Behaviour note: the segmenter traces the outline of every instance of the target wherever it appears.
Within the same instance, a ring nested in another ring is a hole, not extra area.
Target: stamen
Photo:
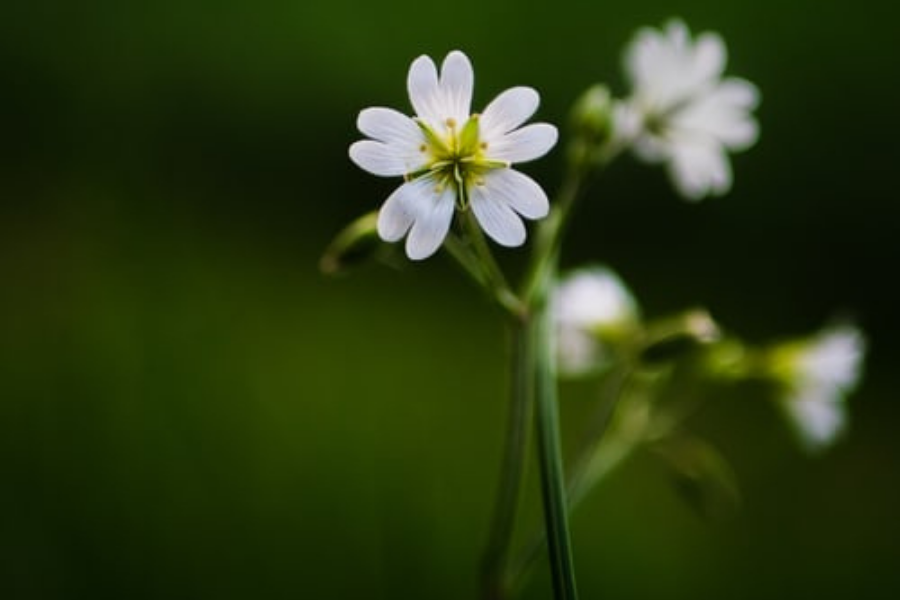
[[[453,118],[447,118],[445,122],[446,122],[446,124],[450,129],[454,129],[456,127],[457,123],[455,119]]]

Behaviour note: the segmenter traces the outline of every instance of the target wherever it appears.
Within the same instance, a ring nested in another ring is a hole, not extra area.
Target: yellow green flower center
[[[456,191],[457,205],[460,210],[464,210],[468,207],[471,185],[484,185],[484,174],[493,169],[509,167],[509,163],[487,158],[485,154],[488,149],[488,144],[479,138],[479,115],[475,114],[471,116],[461,128],[453,118],[445,120],[446,130],[444,134],[439,133],[421,119],[415,119],[425,138],[419,150],[429,158],[422,168],[406,175],[407,181],[428,175],[435,183],[437,192],[441,193],[449,186],[453,186]]]

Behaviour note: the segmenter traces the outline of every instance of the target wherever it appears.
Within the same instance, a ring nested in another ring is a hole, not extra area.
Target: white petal
[[[851,391],[857,384],[860,377],[862,364],[866,350],[866,341],[859,329],[850,325],[840,325],[831,327],[821,332],[812,340],[806,343],[806,347],[798,358],[799,377],[806,382],[815,385],[824,385],[842,390]]]
[[[669,164],[670,176],[677,190],[688,200],[699,200],[708,195],[722,195],[730,189],[732,177],[730,165],[727,155],[717,143],[696,140],[673,143],[671,160]]]
[[[760,94],[758,88],[752,83],[743,79],[731,77],[722,81],[717,89],[717,93],[722,97],[722,101],[736,109],[753,110],[758,106],[760,99]]]
[[[486,233],[500,245],[510,247],[520,246],[526,240],[526,231],[521,219],[503,199],[492,194],[487,184],[472,187],[470,205],[479,224]]]
[[[685,49],[688,43],[690,37],[690,33],[685,23],[678,18],[669,20],[666,26],[665,34],[668,42],[674,50],[681,51]]]
[[[746,149],[758,139],[758,127],[756,121],[749,112],[758,102],[759,95],[755,87],[748,82],[737,79],[728,79],[710,90],[672,117],[670,126],[674,129],[704,134],[717,140],[729,148],[735,150]]]
[[[655,80],[662,67],[661,63],[666,54],[659,35],[655,30],[648,28],[640,29],[626,49],[624,56],[624,67],[633,87],[642,87],[647,82]]]
[[[409,230],[421,210],[421,206],[427,201],[427,195],[431,193],[431,188],[422,185],[423,180],[419,179],[402,185],[390,195],[379,210],[377,222],[377,232],[384,241],[393,242],[400,240]]]
[[[446,117],[441,115],[441,91],[439,85],[437,71],[434,63],[429,56],[423,55],[414,60],[409,70],[407,84],[410,101],[417,115],[427,121],[433,126],[437,125]]]
[[[418,260],[428,257],[438,249],[445,238],[451,222],[455,205],[455,191],[449,186],[438,192],[434,181],[427,177],[423,177],[402,185],[386,200],[379,212],[377,226],[379,236],[386,241],[396,242],[409,232],[406,243],[406,252],[410,259]]]
[[[352,161],[365,170],[373,174],[381,176],[398,176],[409,172],[407,161],[396,149],[383,143],[371,140],[362,140],[352,144],[349,149],[349,155]]]
[[[417,147],[424,141],[424,135],[413,119],[393,109],[377,107],[362,109],[357,120],[357,126],[362,133],[375,140],[388,144],[403,145]]]
[[[698,37],[694,48],[692,60],[690,65],[691,73],[690,78],[693,86],[699,86],[706,82],[720,77],[724,68],[727,58],[725,45],[721,37],[717,33],[707,32]]]
[[[839,391],[833,388],[825,386],[800,390],[797,396],[783,401],[783,405],[798,436],[808,451],[815,452],[823,449],[834,441],[845,429],[847,422],[846,410]]]
[[[551,304],[555,320],[560,324],[588,332],[604,327],[614,327],[637,321],[640,312],[636,301],[622,280],[611,269],[601,266],[590,266],[571,272],[558,283],[553,292]]]
[[[487,155],[492,159],[514,163],[532,160],[544,155],[553,147],[557,140],[559,134],[554,126],[544,123],[539,123],[526,126],[494,139],[487,139],[488,144]]]
[[[434,183],[426,178],[422,178],[413,183],[421,182],[428,187],[418,193],[420,197],[417,203],[417,213],[405,245],[407,256],[413,260],[421,260],[430,256],[441,246],[450,228],[455,208],[455,191],[452,186],[443,186],[442,191],[438,192]]]
[[[527,87],[516,87],[504,91],[488,104],[481,115],[480,124],[482,136],[488,138],[498,136],[507,133],[520,126],[535,113],[539,104],[539,95],[534,89]]]
[[[603,353],[601,348],[594,337],[581,330],[565,327],[561,327],[557,333],[557,358],[559,369],[564,375],[573,376],[584,375],[597,368]]]
[[[531,178],[513,169],[496,169],[486,174],[484,183],[485,193],[501,201],[526,218],[534,220],[545,217],[549,211],[549,204],[547,196],[543,189]]]
[[[442,65],[440,80],[441,100],[443,108],[442,118],[454,118],[461,126],[469,117],[474,81],[474,73],[468,57],[460,51],[453,51],[447,55]]]

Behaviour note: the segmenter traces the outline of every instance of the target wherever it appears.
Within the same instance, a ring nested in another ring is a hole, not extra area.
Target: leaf
[[[733,516],[740,507],[741,499],[736,477],[729,463],[714,446],[698,438],[687,436],[681,436],[668,439],[656,445],[654,449],[670,470],[677,491],[699,515],[707,519],[718,520]]]

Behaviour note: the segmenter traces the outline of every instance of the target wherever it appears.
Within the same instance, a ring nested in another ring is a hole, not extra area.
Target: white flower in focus
[[[361,111],[357,121],[358,129],[371,139],[355,142],[349,149],[350,158],[361,168],[378,176],[403,176],[405,181],[384,203],[379,212],[377,226],[380,237],[390,243],[406,237],[406,252],[410,259],[423,259],[433,254],[441,245],[449,230],[455,210],[471,210],[483,230],[501,246],[520,246],[526,239],[526,230],[521,218],[538,219],[548,215],[549,205],[546,194],[531,178],[510,168],[511,164],[536,159],[550,150],[557,140],[557,128],[544,122],[520,127],[538,108],[539,94],[530,87],[517,87],[506,90],[494,99],[480,115],[470,113],[474,76],[470,62],[463,52],[453,51],[444,59],[440,74],[429,56],[421,56],[412,63],[408,76],[408,94],[416,116],[410,117],[390,108],[368,108]]]
[[[727,151],[747,150],[758,138],[758,126],[751,113],[759,102],[759,90],[750,82],[736,78],[722,78],[726,60],[725,44],[719,35],[707,31],[692,41],[688,28],[681,20],[671,20],[662,31],[646,28],[639,31],[625,52],[625,69],[633,87],[633,96],[617,107],[615,118],[617,136],[629,139],[635,152],[640,158],[649,162],[666,164],[672,181],[679,193],[687,199],[698,200],[710,195],[722,195],[730,189],[733,180]]]
[[[604,358],[604,339],[613,339],[622,333],[631,330],[639,321],[639,309],[635,300],[625,285],[615,273],[606,267],[595,266],[577,270],[571,273],[558,283],[551,297],[551,308],[557,331],[557,352],[559,368],[563,374],[576,375],[588,373],[602,365]]]
[[[788,381],[788,394],[782,399],[781,404],[801,441],[808,450],[815,451],[826,447],[843,432],[847,422],[845,398],[858,385],[866,348],[865,339],[857,328],[846,324],[825,330],[810,340],[794,343],[778,350],[777,354],[780,358],[780,367]]]

